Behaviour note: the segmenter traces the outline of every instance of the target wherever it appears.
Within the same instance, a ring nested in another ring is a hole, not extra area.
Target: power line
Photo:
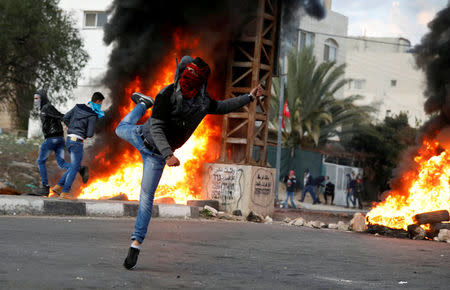
[[[394,43],[369,39],[361,37],[356,37],[340,35],[327,33],[320,32],[310,31],[303,29],[297,28],[298,31],[300,31],[317,34],[334,37],[340,38],[357,40],[370,42],[384,44],[393,45],[398,46],[411,47],[411,45],[396,43]],[[404,38],[403,38],[403,39],[407,40]]]

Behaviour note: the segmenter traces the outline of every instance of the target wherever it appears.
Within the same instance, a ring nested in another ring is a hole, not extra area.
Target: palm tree
[[[341,99],[334,98],[335,93],[349,82],[343,78],[345,65],[336,66],[335,62],[325,62],[318,64],[310,46],[301,52],[293,51],[288,56],[288,64],[287,85],[285,89],[285,96],[291,117],[284,120],[286,125],[283,131],[283,140],[285,145],[290,148],[303,147],[312,147],[322,145],[331,137],[335,136],[344,137],[349,134],[362,130],[369,119],[369,115],[374,109],[369,106],[355,106],[355,101],[362,99],[362,96],[352,96]],[[271,107],[271,126],[277,129],[280,88],[280,78],[274,78],[273,85],[275,94],[272,98]]]

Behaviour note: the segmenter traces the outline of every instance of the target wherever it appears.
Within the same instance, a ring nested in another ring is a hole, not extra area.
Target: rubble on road
[[[303,226],[305,224],[305,220],[301,217],[300,217],[298,218],[297,218],[289,223],[290,225],[299,226]]]
[[[367,230],[367,226],[366,224],[365,215],[362,213],[355,213],[351,221],[350,220],[350,225],[349,225],[351,230],[357,232],[363,232]]]
[[[331,229],[338,229],[338,225],[334,223],[330,223],[332,224],[328,224],[328,228]]]
[[[273,219],[269,216],[266,216],[264,222],[266,224],[272,224],[273,223]]]
[[[339,221],[337,225],[338,227],[337,229],[341,231],[349,231],[349,225],[342,221]]]
[[[426,231],[419,225],[412,224],[414,225],[408,225],[408,230],[409,238],[416,240],[420,240],[425,239],[426,235]]]
[[[238,210],[234,210],[232,213],[233,215],[238,216],[242,216],[242,214],[241,210],[237,209]]]
[[[247,221],[256,222],[256,223],[260,223],[264,222],[264,217],[255,212],[251,211],[247,217]]]
[[[441,229],[439,232],[438,236],[436,238],[437,241],[450,243],[450,231],[447,229]]]

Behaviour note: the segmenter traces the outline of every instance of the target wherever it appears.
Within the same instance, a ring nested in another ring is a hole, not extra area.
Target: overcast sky
[[[446,7],[448,0],[332,0],[332,10],[347,16],[349,20],[348,31],[348,35],[353,36],[362,36],[389,37],[403,37],[409,39],[413,45],[419,43],[422,36],[428,32],[427,23],[432,20],[437,12]]]

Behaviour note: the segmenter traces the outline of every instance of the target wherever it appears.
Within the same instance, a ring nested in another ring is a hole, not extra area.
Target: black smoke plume
[[[426,100],[424,108],[426,113],[435,115],[430,121],[426,123],[422,130],[425,135],[432,135],[439,131],[450,124],[450,30],[450,7],[447,7],[438,13],[433,21],[429,23],[430,32],[423,37],[421,43],[414,48],[416,61],[417,66],[425,72],[426,80],[426,88],[425,92]]]
[[[448,145],[450,132],[450,28],[450,6],[438,12],[433,20],[428,24],[430,31],[422,38],[421,43],[415,46],[413,50],[417,66],[425,72],[426,86],[424,93],[426,98],[424,109],[427,114],[431,115],[430,120],[423,125],[417,138],[417,146],[408,150],[395,172],[396,179],[392,182],[395,189],[401,189],[401,193],[407,191],[403,188],[402,179],[403,173],[415,168],[417,165],[413,159],[425,138],[436,139],[440,142],[441,146],[446,146],[449,151]]]
[[[160,72],[163,62],[167,55],[173,48],[173,34],[180,29],[185,33],[198,37],[203,55],[200,56],[207,61],[213,69],[209,83],[209,91],[213,98],[220,99],[224,91],[227,63],[231,46],[234,40],[240,35],[242,28],[255,12],[258,1],[250,0],[241,0],[215,1],[207,0],[185,1],[173,0],[159,1],[137,0],[115,0],[109,9],[109,19],[104,28],[104,43],[113,46],[104,83],[109,91],[108,97],[112,104],[106,112],[106,118],[97,124],[95,144],[89,148],[86,159],[91,160],[91,178],[107,176],[112,170],[120,165],[123,150],[135,150],[129,144],[117,137],[114,131],[121,117],[119,108],[128,107],[130,95],[125,95],[125,89],[138,75],[142,81],[142,91],[149,88]],[[308,12],[319,16],[322,11],[319,0],[298,0],[296,1],[283,1],[284,8],[290,11],[303,7]],[[191,51],[185,50],[173,56],[173,62]]]

